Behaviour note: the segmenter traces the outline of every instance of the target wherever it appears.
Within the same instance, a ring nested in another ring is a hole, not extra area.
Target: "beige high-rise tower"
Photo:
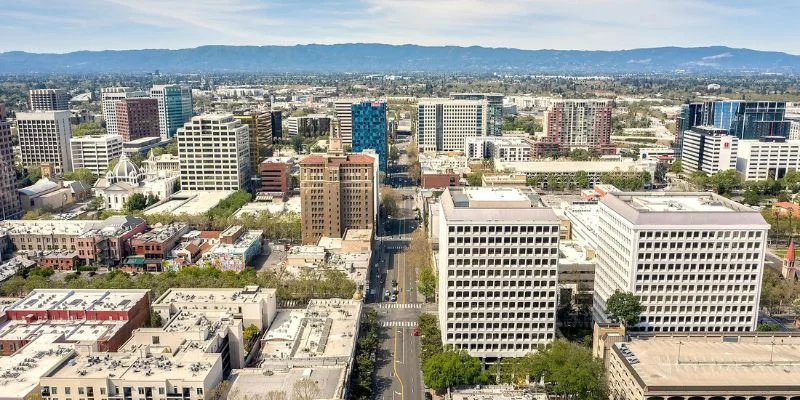
[[[344,153],[341,135],[338,121],[332,122],[329,150],[324,154],[312,154],[300,159],[300,186],[302,218],[301,227],[303,244],[316,244],[320,237],[342,237],[347,229],[374,229],[377,208],[378,172],[377,157],[366,153]]]

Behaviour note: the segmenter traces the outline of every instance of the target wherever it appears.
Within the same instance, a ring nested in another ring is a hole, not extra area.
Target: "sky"
[[[720,45],[800,54],[800,25],[795,21],[800,12],[800,1],[792,0],[317,0],[1,0],[0,5],[0,52],[16,50],[35,52],[62,53],[81,50],[164,48],[189,48],[204,45],[294,45],[299,44],[370,43],[507,47],[526,49],[610,50],[666,46],[690,47]]]

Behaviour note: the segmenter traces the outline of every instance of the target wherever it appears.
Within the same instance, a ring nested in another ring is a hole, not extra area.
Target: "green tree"
[[[583,149],[575,149],[569,152],[569,158],[574,161],[588,161],[591,159],[590,155],[588,151]]]
[[[669,172],[677,174],[681,174],[683,171],[682,165],[682,161],[678,159],[673,161],[669,168]]]
[[[477,171],[466,175],[466,177],[467,183],[471,186],[477,186],[475,187],[482,186],[483,171]]]
[[[426,299],[426,301],[432,301],[435,295],[436,279],[433,270],[430,266],[426,266],[420,270],[418,281],[418,290]]]
[[[728,194],[737,189],[741,188],[742,184],[741,178],[738,172],[734,169],[727,170],[718,172],[708,177],[708,185],[715,190],[716,193],[721,194]]]
[[[640,316],[643,311],[643,307],[638,299],[633,293],[617,291],[613,294],[612,294],[606,302],[606,312],[610,318],[623,324],[626,328],[634,326],[639,320]]]
[[[743,202],[746,204],[750,205],[755,206],[759,205],[761,201],[761,197],[756,191],[750,190],[746,190],[744,193],[743,198]]]
[[[303,153],[303,146],[304,144],[303,139],[300,135],[296,135],[296,136],[292,138],[292,146],[295,152],[299,154]]]
[[[400,157],[400,153],[396,146],[390,146],[389,153],[389,160],[391,163],[395,163],[398,161]]]
[[[259,329],[255,324],[251,324],[244,328],[243,333],[243,338],[245,345],[245,352],[249,352],[252,347],[253,340],[259,333]]]
[[[65,172],[63,176],[64,179],[70,181],[79,181],[85,185],[86,187],[91,188],[94,184],[98,178],[95,174],[88,169],[84,168],[79,168],[72,171]]]
[[[105,135],[106,131],[99,122],[91,121],[85,122],[71,126],[72,130],[72,137],[80,137],[92,135]]]
[[[575,181],[579,188],[587,188],[589,185],[589,179],[588,172],[581,170],[580,170],[575,173]]]
[[[578,400],[598,400],[606,398],[606,389],[604,367],[602,361],[593,357],[591,350],[579,345],[562,340],[556,340],[543,349],[528,357],[530,366],[529,373],[534,380],[542,380],[550,385],[548,390],[562,398]]]
[[[471,356],[464,350],[447,350],[429,358],[423,363],[422,370],[424,383],[430,388],[440,391],[452,386],[480,384],[488,382],[488,374],[482,370],[480,361],[476,358]]]
[[[147,201],[145,196],[141,193],[134,193],[128,197],[128,198],[125,202],[123,208],[129,212],[136,211],[144,210],[147,206]]]
[[[659,161],[656,165],[656,167],[653,174],[653,178],[656,183],[662,183],[666,182],[666,174],[668,170],[667,164],[663,161]]]
[[[418,317],[418,326],[420,330],[421,343],[420,346],[420,359],[423,363],[427,360],[443,351],[440,328],[439,327],[437,318],[434,314],[424,313]]]
[[[163,326],[163,320],[160,314],[160,313],[151,311],[150,318],[150,327],[154,327],[158,328]]]
[[[86,207],[87,211],[94,211],[98,210],[102,208],[104,204],[104,199],[100,196],[96,196],[91,199],[88,203]]]
[[[399,197],[397,191],[390,187],[383,185],[380,190],[380,204],[384,212],[384,215],[394,217],[397,213],[398,209],[398,205],[397,205]]]
[[[757,331],[761,332],[765,332],[776,331],[780,330],[780,325],[776,324],[777,323],[765,322],[767,323],[762,323],[758,324],[757,329]]]

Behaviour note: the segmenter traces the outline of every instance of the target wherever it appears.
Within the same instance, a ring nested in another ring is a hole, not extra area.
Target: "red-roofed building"
[[[775,211],[780,215],[786,217],[790,215],[790,214],[794,217],[800,217],[800,204],[795,203],[791,202],[777,202],[772,205],[774,211]]]

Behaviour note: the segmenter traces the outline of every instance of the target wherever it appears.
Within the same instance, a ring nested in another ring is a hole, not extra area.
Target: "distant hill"
[[[165,72],[394,72],[425,72],[576,73],[636,73],[685,71],[689,73],[719,73],[730,72],[783,73],[800,72],[800,56],[783,53],[730,48],[721,46],[693,48],[667,47],[612,51],[534,50],[500,48],[369,44],[339,44],[333,45],[261,46],[204,46],[190,49],[170,50],[151,49],[114,51],[81,51],[63,54],[40,54],[15,51],[0,53],[0,73],[128,73],[160,71]]]

